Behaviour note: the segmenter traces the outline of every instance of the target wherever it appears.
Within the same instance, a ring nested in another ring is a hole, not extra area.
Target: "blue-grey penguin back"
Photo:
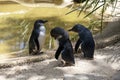
[[[65,65],[74,65],[75,63],[73,52],[73,48],[71,42],[69,38],[69,35],[67,31],[60,27],[56,27],[52,29],[50,33],[53,38],[57,40],[58,40],[59,44],[59,46],[55,54],[55,58],[58,59],[60,54],[61,54],[61,56],[63,60],[64,62],[65,60]]]
[[[76,53],[78,49],[80,44],[81,44],[81,49],[84,54],[85,59],[86,58],[93,59],[94,57],[95,44],[92,34],[89,29],[88,29],[84,26],[80,24],[76,24],[78,25],[73,26],[73,28],[68,31],[72,31],[78,33],[79,37],[78,41],[76,42],[75,49]]]

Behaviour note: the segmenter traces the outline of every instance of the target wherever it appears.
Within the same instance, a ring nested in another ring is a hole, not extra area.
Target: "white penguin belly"
[[[44,32],[40,32],[39,35],[38,39],[39,43],[40,51],[42,49],[45,41],[45,33]]]

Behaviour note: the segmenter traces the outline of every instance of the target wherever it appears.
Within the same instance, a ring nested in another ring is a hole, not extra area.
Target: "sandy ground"
[[[95,59],[93,60],[85,60],[78,57],[75,58],[76,63],[75,66],[64,67],[60,67],[61,63],[53,58],[51,59],[47,59],[43,61],[39,62],[31,63],[22,65],[18,65],[13,67],[7,68],[1,68],[0,71],[0,80],[120,80],[120,47],[120,43],[118,43],[112,46],[107,47],[103,49],[96,50],[95,53]]]

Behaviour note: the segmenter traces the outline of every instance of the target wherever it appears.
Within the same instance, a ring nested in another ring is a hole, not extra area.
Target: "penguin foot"
[[[30,54],[31,55],[40,55],[44,53],[44,52],[35,51]]]
[[[71,63],[65,63],[63,67],[71,66],[75,66],[75,64]]]
[[[37,52],[36,55],[40,55],[44,53],[45,52]]]
[[[41,54],[45,53],[43,52],[43,51],[39,53]]]
[[[66,62],[63,60],[60,61],[61,64],[59,64],[59,67],[65,67],[70,66],[74,66],[75,64],[68,62]]]
[[[65,63],[65,61],[63,60],[61,60],[62,65],[60,66],[63,67],[64,67]]]
[[[63,67],[64,63],[65,64],[64,60],[60,59],[58,59],[58,61],[59,65],[57,66],[62,67]]]
[[[57,66],[61,67],[64,67],[64,65],[62,61],[61,61],[59,65]]]
[[[76,64],[73,63],[64,61],[63,66],[64,67],[70,66],[74,66]]]
[[[34,56],[32,55],[36,55],[36,52],[33,52],[28,55]]]

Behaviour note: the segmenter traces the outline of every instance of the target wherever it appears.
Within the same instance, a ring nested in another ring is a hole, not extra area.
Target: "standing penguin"
[[[80,44],[81,44],[81,49],[84,54],[84,58],[91,59],[95,58],[94,57],[94,56],[95,42],[94,42],[92,34],[89,30],[82,25],[80,24],[76,24],[78,25],[73,26],[73,28],[68,31],[73,31],[77,33],[78,33],[79,37],[79,38],[75,46],[75,51],[76,53],[78,49]]]
[[[45,34],[46,30],[44,24],[45,23],[49,21],[44,20],[46,21],[42,20],[36,20],[34,24],[34,27],[31,35],[29,41],[29,54],[34,55],[39,54],[43,46],[45,39]]]
[[[57,40],[58,40],[59,44],[59,46],[55,54],[55,58],[58,59],[60,54],[61,54],[61,56],[64,61],[63,67],[64,66],[71,66],[75,64],[73,52],[73,48],[71,42],[69,38],[69,36],[67,32],[67,30],[66,32],[63,28],[57,27],[56,27],[52,29],[50,33],[53,38]]]

